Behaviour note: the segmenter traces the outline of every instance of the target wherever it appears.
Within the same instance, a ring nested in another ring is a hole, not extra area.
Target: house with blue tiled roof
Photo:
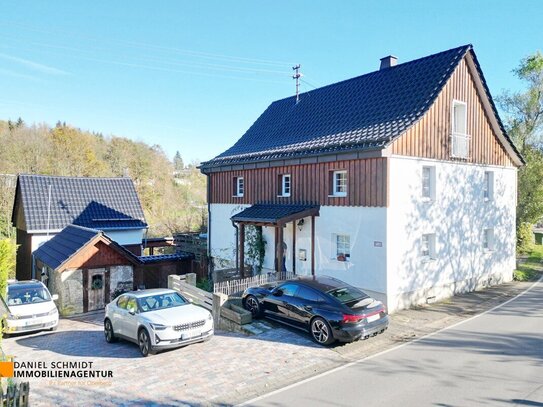
[[[33,264],[32,253],[44,243],[58,234],[70,224],[106,232],[109,238],[136,255],[141,255],[143,238],[148,226],[136,191],[132,180],[126,177],[114,178],[68,177],[41,175],[30,175],[20,174],[17,179],[15,198],[12,216],[12,223],[16,229],[18,245],[16,275],[18,279],[30,279],[39,275]]]
[[[290,271],[297,274],[333,276],[361,288],[385,302],[391,311],[435,300],[490,284],[511,280],[515,264],[515,231],[516,173],[523,160],[504,129],[472,46],[466,45],[401,64],[392,56],[381,58],[380,70],[273,102],[239,140],[228,150],[201,165],[201,171],[207,176],[209,211],[208,233],[209,251],[216,269],[246,266],[248,244],[245,239],[248,226],[261,230],[265,242],[264,271]]]

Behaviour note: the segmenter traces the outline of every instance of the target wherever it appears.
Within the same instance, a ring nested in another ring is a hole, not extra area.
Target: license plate
[[[192,331],[189,331],[185,333],[182,334],[181,338],[182,340],[187,339],[189,339],[201,336],[201,330],[196,330]]]
[[[42,320],[38,318],[34,318],[30,320],[25,322],[25,326],[29,326],[41,324],[42,322]]]
[[[380,314],[374,314],[376,315],[368,316],[367,319],[368,323],[374,322],[375,321],[379,319],[380,319]]]

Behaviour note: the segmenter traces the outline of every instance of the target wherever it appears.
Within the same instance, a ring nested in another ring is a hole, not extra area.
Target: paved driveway
[[[136,345],[125,342],[107,344],[103,339],[101,313],[75,319],[61,319],[58,331],[10,338],[2,340],[2,348],[6,354],[16,356],[17,361],[43,362],[76,361],[93,362],[93,369],[113,371],[113,379],[31,379],[31,404],[53,406],[134,405],[231,405],[288,385],[351,361],[360,359],[458,322],[493,306],[525,289],[530,283],[511,283],[487,290],[456,297],[446,302],[423,308],[402,311],[392,316],[389,331],[365,341],[325,348],[315,345],[305,333],[278,327],[253,337],[219,331],[211,341],[161,353],[142,359]]]
[[[340,363],[341,358],[335,351],[314,345],[308,336],[280,328],[255,336],[246,336],[220,332],[208,343],[196,344],[142,358],[136,345],[123,341],[113,344],[106,343],[103,336],[102,313],[75,319],[61,319],[58,331],[9,338],[2,341],[2,348],[6,354],[15,356],[17,361],[46,362],[49,367],[51,362],[68,361],[72,362],[79,361],[93,362],[92,369],[113,371],[113,379],[86,379],[64,378],[30,379],[32,405],[84,406],[97,405],[189,405],[222,404],[228,400],[242,398],[247,390],[257,383],[266,387],[267,380],[274,381],[307,376],[307,367]]]

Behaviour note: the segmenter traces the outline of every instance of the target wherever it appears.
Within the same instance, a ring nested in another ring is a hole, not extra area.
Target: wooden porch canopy
[[[243,271],[245,258],[244,252],[245,236],[245,225],[249,225],[271,227],[275,227],[275,271],[282,271],[283,249],[283,229],[287,223],[292,222],[293,226],[292,231],[292,238],[293,242],[292,249],[292,271],[296,273],[296,221],[311,216],[311,274],[315,275],[315,257],[314,253],[315,243],[315,217],[319,215],[320,205],[289,205],[267,204],[256,204],[248,208],[231,217],[231,221],[238,224],[239,230],[239,238],[238,247],[239,263]]]

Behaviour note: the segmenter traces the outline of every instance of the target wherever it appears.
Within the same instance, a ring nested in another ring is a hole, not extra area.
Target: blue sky
[[[520,85],[511,72],[520,59],[543,47],[543,2],[539,1],[341,1],[132,1],[121,1],[3,1],[0,16],[0,120],[24,118],[27,123],[44,122],[52,125],[60,120],[81,128],[161,145],[171,158],[178,149],[186,161],[210,159],[232,145],[248,128],[272,101],[292,95],[294,91],[291,65],[301,63],[303,76],[302,91],[377,70],[380,57],[390,54],[398,55],[399,63],[468,43],[473,43],[493,96],[505,89],[519,89]]]

